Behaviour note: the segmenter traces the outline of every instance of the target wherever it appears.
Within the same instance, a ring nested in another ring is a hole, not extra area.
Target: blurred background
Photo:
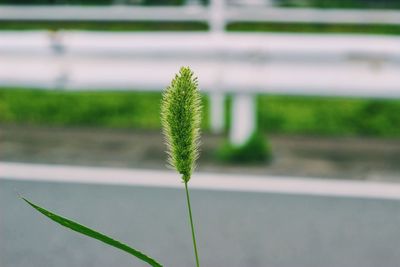
[[[31,211],[15,195],[16,191],[27,195],[46,207],[110,234],[142,249],[168,266],[192,266],[193,260],[183,192],[169,178],[159,116],[162,91],[182,66],[190,66],[198,77],[203,98],[202,147],[197,172],[210,178],[202,184],[194,182],[193,201],[198,228],[200,255],[205,266],[398,266],[400,251],[400,184],[400,0],[44,0],[0,0],[0,267],[24,266],[142,266],[137,261],[114,250],[60,229]],[[165,176],[166,181],[149,187],[150,181]],[[226,185],[216,188],[213,179]],[[143,175],[149,182],[136,182]],[[251,180],[253,186],[242,186]]]

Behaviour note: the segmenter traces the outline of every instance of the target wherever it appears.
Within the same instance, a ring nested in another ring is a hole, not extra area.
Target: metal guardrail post
[[[232,98],[232,108],[231,112],[232,116],[231,123],[230,136],[230,141],[233,145],[238,146],[244,145],[250,138],[256,130],[256,103],[254,94],[244,93],[235,93]]]
[[[250,94],[235,93],[232,98],[231,122],[231,128],[229,134],[230,142],[236,146],[240,146],[246,143],[254,132],[256,128],[255,114],[256,110],[255,97]],[[210,95],[211,115],[211,130],[216,133],[221,132],[224,128],[224,118],[225,96],[220,92],[215,92]],[[210,29],[214,35],[224,34],[227,21],[225,10],[225,0],[211,0],[210,10],[211,14],[210,23]]]
[[[225,0],[210,0],[209,10],[210,12],[209,24],[210,30],[212,33],[219,34],[223,34],[225,31],[225,25],[226,21],[224,11],[225,13]]]
[[[213,133],[222,133],[224,130],[224,125],[225,117],[224,119],[225,103],[225,97],[224,93],[220,92],[215,92],[210,94],[210,123],[211,129]]]
[[[211,131],[214,133],[222,133],[224,129],[224,122],[225,96],[223,92],[216,91],[209,94],[210,100],[210,115]],[[218,35],[224,34],[225,30],[225,24],[226,24],[224,12],[225,0],[211,0],[209,8],[210,15],[209,20],[209,26],[212,37],[218,38]],[[218,83],[214,86],[219,87]],[[221,70],[219,74],[221,76]]]
[[[68,82],[69,74],[68,64],[64,57],[65,57],[65,46],[63,42],[62,34],[58,32],[54,31],[50,31],[48,36],[49,38],[49,44],[51,48],[52,54],[59,70],[58,75],[55,80],[54,83],[54,88],[59,89],[64,89],[66,86]]]

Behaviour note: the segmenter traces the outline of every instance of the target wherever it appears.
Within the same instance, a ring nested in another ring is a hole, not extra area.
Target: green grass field
[[[0,89],[0,124],[10,124],[56,126],[124,128],[149,129],[160,129],[160,123],[159,117],[161,93],[129,92],[74,92],[8,89]],[[389,100],[344,99],[338,98],[303,97],[273,96],[259,95],[258,100],[258,125],[263,132],[296,135],[356,136],[400,137],[400,100],[393,101]],[[209,127],[209,108],[208,99],[205,95],[204,99],[203,129],[207,131]],[[229,109],[229,97],[226,109]],[[231,119],[227,115],[227,122]]]
[[[77,30],[100,31],[205,31],[209,28],[207,24],[198,22],[121,22],[115,21],[111,22],[107,21],[93,21],[89,22],[75,21],[55,21],[51,22],[41,21],[0,21],[0,30],[49,30],[53,31],[58,30]]]
[[[197,22],[185,22],[183,23],[177,22],[104,22],[96,21],[92,22],[66,21],[55,21],[51,22],[41,21],[0,21],[0,30],[48,30],[52,31],[59,30],[77,30],[100,31],[137,31],[204,31],[208,31],[208,24]],[[327,24],[305,23],[269,23],[231,23],[227,25],[227,31],[236,32],[282,32],[305,33],[349,33],[372,34],[385,34],[396,35],[400,34],[400,25],[380,25],[340,24]]]
[[[332,24],[310,23],[267,23],[257,22],[255,23],[232,23],[227,26],[227,31],[240,32],[282,32],[305,33],[346,33],[369,34],[383,34],[396,35],[400,34],[400,25],[378,25],[370,24],[372,25],[364,24],[366,25],[358,24]]]

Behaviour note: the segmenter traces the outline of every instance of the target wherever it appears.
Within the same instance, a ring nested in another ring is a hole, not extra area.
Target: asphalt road
[[[192,190],[193,209],[197,230],[201,266],[225,266],[318,267],[353,267],[400,266],[400,201],[390,200],[345,198],[263,193],[227,192],[200,190]],[[68,231],[49,221],[18,199],[16,191],[49,209],[99,230],[136,247],[168,266],[195,266],[183,190],[176,189],[121,186],[90,185],[0,180],[0,267],[45,267],[50,266],[65,267],[146,266],[130,256],[97,242]]]

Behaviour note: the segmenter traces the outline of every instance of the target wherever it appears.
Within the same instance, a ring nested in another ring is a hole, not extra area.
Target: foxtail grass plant
[[[197,80],[192,71],[187,67],[182,67],[165,91],[163,95],[161,106],[161,119],[165,138],[167,146],[168,160],[169,165],[175,169],[181,175],[185,188],[186,198],[192,237],[196,266],[199,267],[199,260],[189,194],[188,185],[195,167],[195,163],[199,155],[200,119],[201,121],[201,102]],[[69,229],[97,240],[121,250],[145,262],[154,267],[162,267],[161,263],[139,251],[127,245],[108,236],[47,210],[37,205],[25,198],[21,197],[27,204],[45,216],[57,223]]]
[[[195,163],[199,155],[200,121],[201,123],[201,97],[199,92],[197,79],[189,67],[182,67],[179,72],[172,81],[171,85],[168,87],[163,95],[161,109],[161,120],[168,151],[167,150],[169,164],[173,168],[182,176],[182,180],[185,186],[187,204],[196,264],[199,267],[199,260],[194,227],[188,184],[191,178],[192,173],[195,167]]]

